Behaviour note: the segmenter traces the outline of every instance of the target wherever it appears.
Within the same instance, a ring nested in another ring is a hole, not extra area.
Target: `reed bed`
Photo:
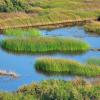
[[[80,52],[85,52],[89,50],[90,48],[89,44],[83,41],[83,40],[71,38],[66,38],[50,37],[34,37],[32,38],[17,38],[7,39],[3,41],[2,41],[1,45],[3,49],[5,49],[9,51],[20,53],[53,53],[57,52],[68,53],[77,52],[75,53]]]
[[[62,59],[45,58],[40,58],[42,59],[38,59],[35,65],[37,71],[39,71],[45,73],[52,73],[50,74],[55,73],[65,73],[69,75],[72,75],[85,76],[89,77],[96,76],[100,75],[100,67],[95,65],[83,64],[77,62],[72,60]]]
[[[88,30],[88,32],[100,35],[100,22],[94,21],[96,22],[93,22],[89,24],[85,25],[85,27],[84,27],[87,32]]]
[[[4,34],[10,36],[39,36],[40,35],[40,31],[37,29],[31,28],[27,29],[23,29],[19,28],[20,29],[7,29],[3,31]]]

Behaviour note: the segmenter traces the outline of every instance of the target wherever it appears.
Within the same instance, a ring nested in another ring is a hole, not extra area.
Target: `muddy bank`
[[[32,23],[34,24],[31,23],[22,25],[10,26],[11,25],[7,26],[0,26],[0,29],[1,31],[5,29],[14,28],[27,28],[31,27],[43,29],[50,29],[62,27],[69,26],[79,25],[83,25],[87,23],[89,23],[98,19],[94,18],[95,19],[91,18],[88,18],[86,19],[72,20],[67,20],[54,22],[44,23],[45,24],[41,23]]]

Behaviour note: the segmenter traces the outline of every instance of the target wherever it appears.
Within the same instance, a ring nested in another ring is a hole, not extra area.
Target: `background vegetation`
[[[81,0],[33,0],[0,0],[0,11],[4,13],[2,13],[0,15],[0,26],[1,30],[2,28],[19,27],[19,26],[21,27],[30,26],[47,24],[61,22],[71,21],[73,20],[77,21],[85,19],[94,19],[98,18],[99,15],[100,17],[100,4],[99,6],[100,0]],[[5,13],[6,12],[11,12],[9,13]]]

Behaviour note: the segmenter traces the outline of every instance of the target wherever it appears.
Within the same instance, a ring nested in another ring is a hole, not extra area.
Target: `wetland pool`
[[[60,53],[52,54],[37,54],[33,55],[23,54],[15,54],[7,52],[0,48],[0,69],[3,70],[13,71],[19,74],[19,78],[15,79],[13,79],[10,77],[0,77],[0,91],[14,91],[18,89],[20,87],[26,84],[29,84],[33,82],[37,82],[48,79],[58,79],[71,80],[75,78],[75,76],[47,76],[43,74],[37,72],[35,69],[34,65],[37,59],[41,57],[45,57],[62,58],[66,58],[73,59],[80,62],[84,63],[88,58],[95,57],[100,57],[100,51],[89,51],[85,53],[81,54],[74,55],[68,54],[58,54]],[[80,38],[86,41],[90,44],[92,48],[100,48],[100,36],[94,35],[92,35],[84,31],[85,30],[81,27],[77,27],[78,26],[74,27],[68,27],[50,30],[41,30],[42,35],[45,36],[50,36],[71,37]],[[1,35],[0,36],[0,40],[5,38],[5,36]]]

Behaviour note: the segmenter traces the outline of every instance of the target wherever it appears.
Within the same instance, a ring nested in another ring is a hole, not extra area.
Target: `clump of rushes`
[[[97,65],[82,64],[72,60],[62,59],[45,58],[40,58],[42,59],[38,59],[35,65],[37,71],[39,71],[44,73],[48,73],[50,74],[51,72],[51,75],[55,73],[59,73],[59,74],[63,73],[71,75],[87,76],[88,77],[100,75],[100,67],[96,66]]]
[[[100,58],[91,58],[87,60],[87,63],[90,64],[96,65],[100,66]]]
[[[65,53],[72,52],[78,53],[76,52],[85,52],[90,49],[90,46],[85,42],[81,40],[72,38],[65,38],[49,37],[35,37],[31,38],[17,38],[7,39],[3,41],[2,42],[2,46],[1,44],[2,48],[3,48],[9,51],[11,51],[19,53],[50,53],[61,52]]]
[[[16,29],[7,29],[2,32],[6,35],[13,36],[39,36],[40,35],[40,31],[37,29],[31,28],[27,29],[23,29],[20,28]]]
[[[93,22],[91,23],[90,23],[86,25],[84,26],[86,27],[84,27],[86,31],[93,33],[98,34],[100,35],[100,22]]]

